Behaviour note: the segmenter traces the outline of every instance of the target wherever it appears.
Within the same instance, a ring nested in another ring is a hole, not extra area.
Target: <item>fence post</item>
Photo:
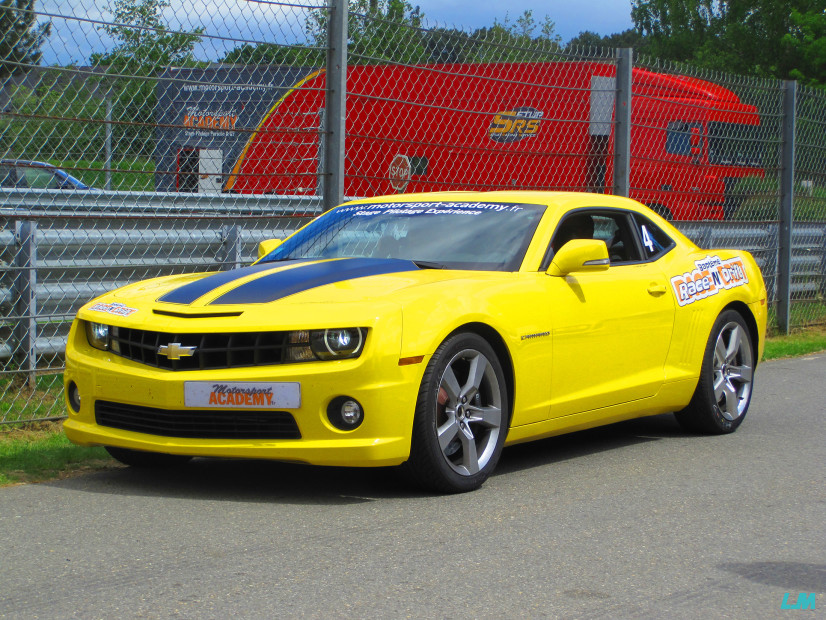
[[[777,305],[778,328],[781,333],[788,334],[790,329],[792,235],[793,220],[795,136],[796,106],[796,81],[783,81],[783,113],[781,133],[780,200],[778,246]]]
[[[630,148],[632,89],[633,48],[620,48],[616,50],[617,56],[614,143],[614,172],[613,195],[628,197],[630,192]]]
[[[106,112],[105,135],[105,190],[111,190],[112,172],[112,163],[113,159],[112,154],[112,116],[113,106],[111,96],[111,86],[106,95]],[[129,189],[132,189],[131,183]]]
[[[15,221],[15,240],[17,247],[15,258],[16,275],[14,284],[15,306],[14,314],[18,317],[15,329],[16,353],[20,370],[24,372],[28,386],[33,388],[35,384],[35,373],[37,365],[36,349],[37,327],[36,321],[37,311],[36,286],[37,274],[37,247],[36,243],[37,225],[35,221],[29,220]]]
[[[823,298],[826,298],[826,226],[823,226],[821,230],[821,262],[820,285],[820,293]]]
[[[325,108],[321,107],[318,111],[319,121],[318,125],[319,135],[319,143],[317,153],[317,169],[315,195],[323,197],[324,193],[325,175],[326,166],[325,157],[326,144],[327,142],[325,132]]]
[[[347,17],[348,13],[348,0],[331,0],[329,9],[326,90],[326,102],[324,118],[324,163],[326,167],[323,178],[323,207],[325,212],[343,201],[344,189],[345,122],[346,114],[347,41],[348,33]]]
[[[241,267],[241,235],[240,226],[233,224],[222,226],[221,236],[222,248],[222,254],[219,258],[221,262],[221,269],[235,269]]]

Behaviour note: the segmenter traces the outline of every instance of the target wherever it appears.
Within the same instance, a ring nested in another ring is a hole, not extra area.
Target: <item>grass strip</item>
[[[763,359],[768,360],[801,356],[826,350],[826,328],[821,327],[793,333],[787,336],[774,336],[767,338],[764,353]]]
[[[30,424],[23,427],[12,427],[0,433],[0,487],[23,483],[39,482],[63,478],[80,473],[114,466],[115,462],[102,447],[93,448],[77,446],[71,443],[63,434],[61,423],[55,422]]]

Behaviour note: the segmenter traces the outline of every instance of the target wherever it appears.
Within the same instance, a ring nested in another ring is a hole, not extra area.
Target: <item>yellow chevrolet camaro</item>
[[[732,433],[744,419],[752,396],[753,372],[762,352],[767,316],[766,291],[759,269],[747,251],[702,250],[649,209],[631,200],[602,194],[510,192],[401,195],[350,202],[324,214],[282,242],[263,242],[255,265],[230,271],[168,276],[133,284],[99,297],[81,308],[70,333],[66,354],[66,435],[77,444],[105,446],[116,459],[134,466],[173,466],[194,456],[263,458],[323,465],[396,466],[420,486],[443,493],[477,489],[494,470],[504,446],[628,419],[673,411],[684,428],[707,433]]]

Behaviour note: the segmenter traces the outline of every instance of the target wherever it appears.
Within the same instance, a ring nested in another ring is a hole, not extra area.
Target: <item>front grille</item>
[[[210,410],[169,410],[105,401],[95,401],[95,417],[98,425],[124,430],[168,437],[203,439],[300,439],[301,435],[292,413],[281,411],[232,411]]]
[[[151,366],[172,370],[206,370],[279,364],[287,362],[305,361],[298,355],[290,355],[291,351],[307,348],[308,342],[293,343],[289,341],[291,332],[218,333],[192,334],[175,334],[120,327],[111,327],[110,352],[131,360]],[[158,353],[159,347],[171,344],[177,343],[184,347],[195,347],[194,355],[173,359]]]

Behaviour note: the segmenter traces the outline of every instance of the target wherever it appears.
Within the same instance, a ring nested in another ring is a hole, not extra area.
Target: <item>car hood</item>
[[[335,304],[388,301],[401,302],[405,296],[404,291],[412,288],[462,278],[503,276],[498,272],[474,272],[419,268],[413,261],[397,259],[346,258],[320,261],[294,261],[261,263],[230,271],[162,277],[126,286],[95,301],[110,302],[127,306],[122,314],[138,308],[174,312],[204,312],[217,313],[242,309],[248,310],[309,304]]]

